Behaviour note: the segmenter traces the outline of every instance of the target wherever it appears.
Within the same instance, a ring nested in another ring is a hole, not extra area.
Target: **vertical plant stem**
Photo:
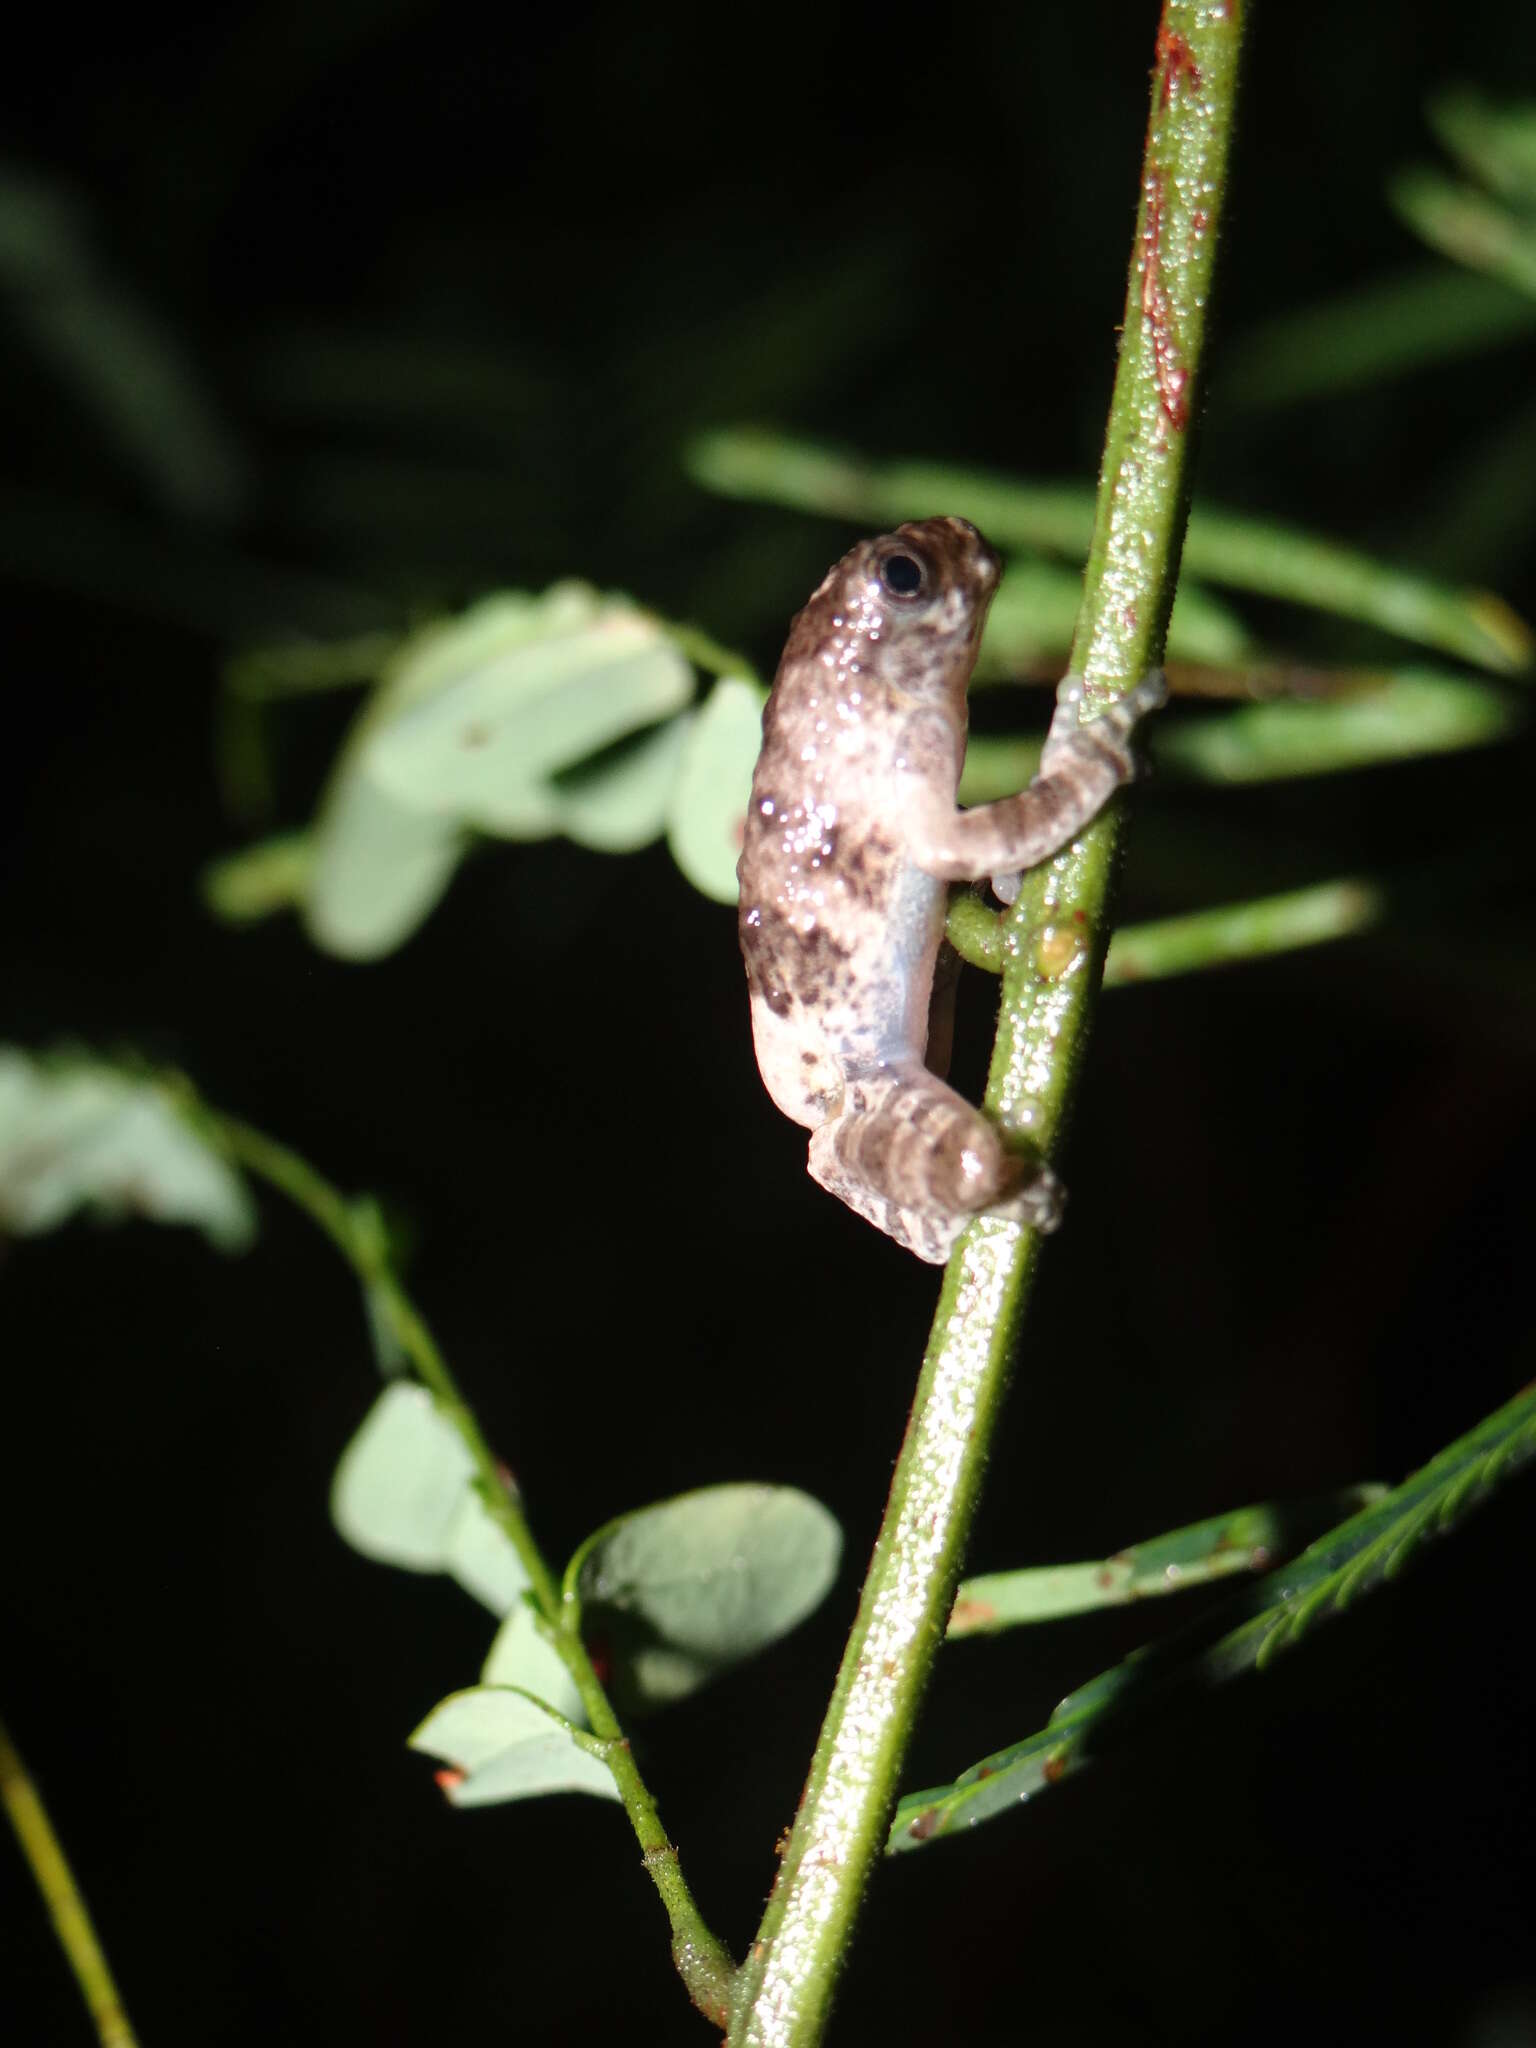
[[[405,1292],[392,1266],[386,1237],[372,1202],[349,1200],[300,1156],[249,1125],[219,1114],[181,1088],[176,1103],[224,1156],[285,1194],[327,1235],[357,1275],[375,1318],[386,1324],[392,1340],[474,1460],[478,1494],[525,1568],[551,1644],[570,1672],[643,1854],[644,1864],[669,1917],[674,1962],[695,2005],[716,2024],[725,2024],[736,1970],[728,1951],[708,1927],[681,1872],[680,1862],[563,1595],[531,1531],[516,1488],[485,1437],[426,1321]]]
[[[61,1946],[87,2006],[103,2048],[136,2048],[136,2038],[74,1875],[36,1789],[5,1728],[0,1723],[0,1795],[25,1858],[47,1906]]]
[[[741,1972],[730,2040],[740,2048],[808,2048],[821,2038],[870,1867],[879,1855],[919,1704],[945,1626],[1038,1252],[1035,1235],[985,1219],[966,1232],[950,1261],[887,1509],[794,1828],[755,1944]],[[1158,36],[1135,247],[1073,664],[1087,679],[1089,705],[1124,691],[1160,658],[1173,597],[1189,487],[1189,445],[1234,110],[1243,10],[1238,0],[1165,0]],[[1103,962],[1119,806],[1113,807],[1063,854],[1029,876],[1005,927],[1001,1014],[985,1101],[991,1116],[1049,1152],[1059,1135],[1077,1075]]]

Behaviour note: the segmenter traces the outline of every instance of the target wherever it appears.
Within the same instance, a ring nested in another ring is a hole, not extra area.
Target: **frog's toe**
[[[985,1213],[1048,1234],[1056,1230],[1062,1220],[1066,1199],[1066,1190],[1060,1179],[1041,1164],[1005,1201],[991,1205]]]

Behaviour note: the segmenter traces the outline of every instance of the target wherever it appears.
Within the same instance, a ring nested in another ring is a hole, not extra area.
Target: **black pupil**
[[[884,585],[892,595],[903,597],[914,595],[921,587],[923,574],[921,565],[910,555],[898,553],[887,558],[881,572]]]

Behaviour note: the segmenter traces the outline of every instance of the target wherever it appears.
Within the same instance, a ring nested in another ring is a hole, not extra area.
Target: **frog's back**
[[[848,658],[838,613],[824,604],[826,585],[796,619],[764,717],[764,739],[752,786],[739,867],[741,945],[747,969],[758,1060],[770,1093],[784,1112],[812,1128],[838,1109],[846,1064],[922,1047],[943,911],[944,886],[911,865],[888,805],[906,708],[870,664]]]

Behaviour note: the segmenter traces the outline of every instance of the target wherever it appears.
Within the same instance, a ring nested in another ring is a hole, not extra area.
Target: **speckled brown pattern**
[[[990,1124],[924,1065],[947,879],[1028,867],[1072,837],[1132,768],[1126,740],[1137,716],[1161,698],[1154,680],[1089,726],[1079,726],[1080,692],[1064,689],[1037,782],[1019,796],[963,814],[954,801],[966,743],[966,687],[1000,566],[992,549],[966,521],[936,517],[859,544],[834,567],[793,623],[765,714],[740,863],[740,925],[760,1072],[778,1107],[811,1130],[812,1177],[922,1258],[941,1260],[970,1216],[983,1211],[1049,1226],[1055,1220],[1057,1185],[1038,1169],[1031,1180]],[[934,1051],[941,1054],[943,1019],[935,1019]]]

